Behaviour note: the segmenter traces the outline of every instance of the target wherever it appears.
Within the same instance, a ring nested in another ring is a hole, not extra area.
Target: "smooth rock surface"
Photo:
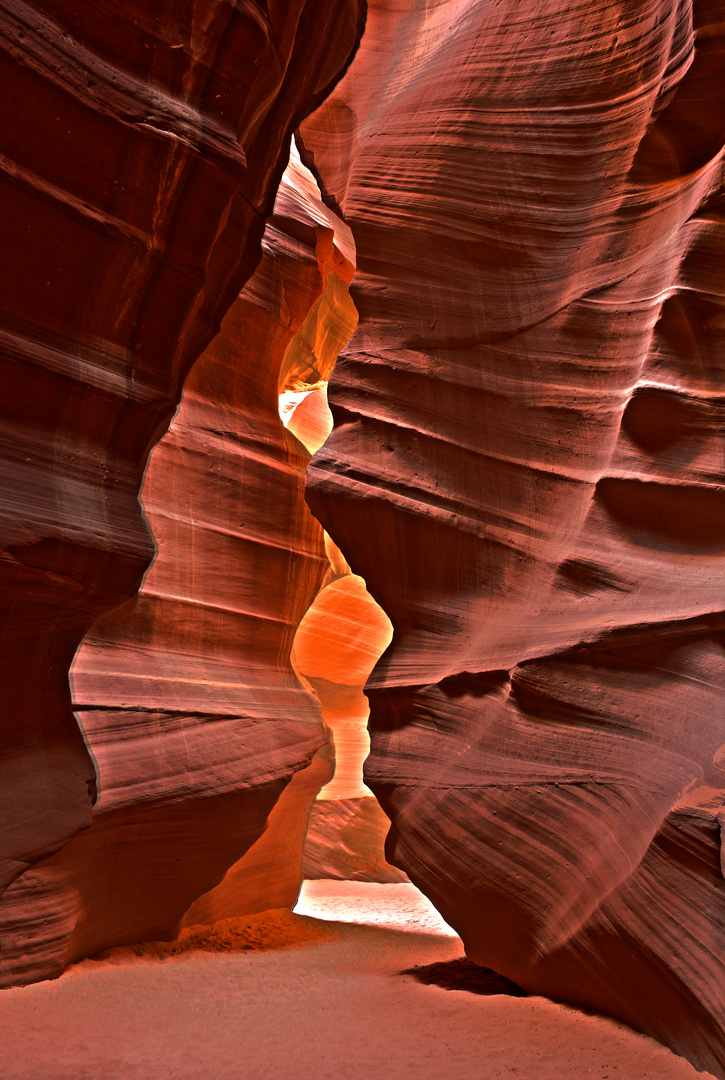
[[[301,867],[306,878],[385,882],[407,881],[407,874],[385,860],[384,845],[391,823],[363,780],[363,765],[371,747],[368,732],[369,702],[362,689],[375,664],[390,643],[393,631],[389,619],[369,594],[362,578],[351,573],[345,557],[327,535],[324,542],[330,563],[326,586],[319,592],[299,625],[294,641],[291,659],[296,671],[317,696],[334,747],[335,773],[321,791],[311,811]]]
[[[723,405],[725,6],[720,0],[652,0],[608,3],[447,0],[434,4],[375,0],[357,61],[326,104],[303,125],[303,155],[356,236],[359,269],[352,292],[361,320],[332,377],[328,392],[336,429],[310,465],[307,501],[394,625],[394,641],[368,682],[372,747],[364,775],[393,822],[387,851],[462,935],[469,956],[528,989],[609,1012],[664,1041],[701,1067],[725,1077],[725,885],[723,869],[725,731]]]
[[[367,724],[369,704],[362,690],[374,665],[390,643],[392,632],[389,620],[369,594],[362,578],[347,571],[337,575],[332,565],[328,582],[317,595],[301,621],[294,640],[292,658],[295,668],[318,697],[325,722],[331,730],[336,750],[335,776],[325,787],[320,797],[327,799],[358,798],[371,795],[363,783],[363,763],[369,751]]]
[[[306,835],[302,860],[302,869],[305,879],[390,883],[406,882],[408,878],[404,871],[388,863],[385,857],[385,843],[390,827],[390,821],[372,794],[359,797],[327,798],[319,797],[312,806]]]

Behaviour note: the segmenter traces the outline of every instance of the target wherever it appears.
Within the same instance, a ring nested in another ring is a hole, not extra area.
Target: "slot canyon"
[[[145,954],[272,915],[287,927],[303,887],[364,886],[374,896],[425,896],[427,933],[458,934],[468,980],[487,970],[528,1000],[591,1024],[601,1016],[646,1037],[661,1071],[619,1070],[620,1080],[725,1074],[725,0],[128,0],[0,0],[2,255],[0,262],[1,488],[0,1018],[89,969],[148,963]],[[284,1075],[276,1070],[96,1071],[73,1060],[66,1071],[10,1063],[7,1080]],[[370,1064],[287,1076],[394,1076]],[[459,1063],[437,1077],[513,1076]],[[526,1080],[573,1075],[551,1066]]]

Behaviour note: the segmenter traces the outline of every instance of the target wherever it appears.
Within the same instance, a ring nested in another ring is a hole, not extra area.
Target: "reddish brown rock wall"
[[[449,1],[426,6],[375,0],[358,60],[327,104],[303,126],[304,145],[330,201],[341,207],[357,243],[359,273],[353,291],[361,322],[329,385],[336,430],[311,464],[308,502],[394,623],[395,640],[369,681],[372,748],[365,776],[394,822],[387,850],[461,933],[470,956],[530,989],[606,1010],[655,1035],[699,1065],[725,1076],[725,896],[722,869],[724,712],[723,599],[725,529],[723,478],[723,144],[725,140],[725,5],[719,0],[592,4]]]
[[[100,796],[90,828],[7,890],[5,917],[13,922],[10,940],[28,958],[3,969],[4,981],[58,972],[69,961],[115,944],[174,936],[181,921],[198,923],[272,907],[293,906],[299,890],[302,847],[311,802],[333,771],[317,699],[300,685],[289,662],[293,637],[328,568],[322,532],[303,499],[308,452],[279,421],[279,376],[298,370],[289,355],[311,359],[350,337],[354,324],[342,314],[352,269],[335,240],[334,217],[321,203],[310,175],[293,159],[285,174],[263,242],[261,263],[188,378],[178,413],[150,459],[142,492],[143,506],[159,550],[133,608],[102,619],[82,644],[72,670],[74,703],[98,767]],[[40,892],[48,904],[52,881],[60,897],[73,897],[73,911],[51,943],[35,939],[33,889]]]
[[[72,712],[67,673],[78,644],[94,620],[136,592],[154,549],[136,497],[149,450],[171,420],[185,377],[259,259],[262,233],[286,159],[290,132],[343,72],[361,33],[364,3],[309,0],[264,6],[203,0],[186,4],[72,5],[61,0],[38,7],[15,0],[4,5],[0,22],[0,71],[4,103],[0,181],[5,225],[0,273],[0,350],[3,480],[0,593],[4,608],[0,645],[2,712],[0,889],[68,841],[91,822],[96,773]],[[274,756],[275,766],[254,778],[259,792],[241,817],[249,797],[230,776],[238,729],[208,757],[191,755],[192,787],[217,794],[218,806],[160,805],[156,795],[185,759],[187,735],[196,747],[208,713],[239,704],[214,671],[184,735],[173,714],[192,710],[183,682],[193,668],[196,624],[184,646],[166,650],[180,663],[161,672],[153,648],[144,656],[132,634],[107,669],[105,686],[80,704],[103,708],[98,752],[126,726],[128,705],[141,707],[146,722],[174,752],[163,760],[133,737],[125,739],[124,754],[134,767],[132,800],[145,805],[149,815],[119,839],[107,821],[96,828],[90,848],[78,839],[69,859],[83,869],[80,883],[65,880],[65,857],[16,883],[4,906],[6,920],[35,920],[38,936],[69,938],[88,889],[112,894],[144,843],[152,863],[176,826],[187,836],[191,878],[199,861],[219,879],[229,861],[230,834],[211,840],[225,800],[237,851],[255,840],[286,778],[319,745],[319,731],[299,739],[306,717],[268,733],[256,729],[250,756]],[[53,962],[25,957],[22,931],[3,950],[10,977],[36,977],[57,969],[58,947]],[[160,567],[155,572],[155,596],[136,617],[144,644],[155,639],[159,609],[174,606]],[[166,883],[158,890],[128,885],[147,922],[167,926]],[[200,400],[187,449],[176,447],[193,476],[204,440],[217,439]],[[264,469],[300,486],[293,448],[278,440]],[[226,583],[202,558],[195,566],[201,592],[218,594]],[[109,783],[101,805],[125,804],[129,790]],[[208,517],[219,521],[225,480],[219,475]],[[169,536],[183,549],[184,521],[169,520]],[[223,672],[226,643],[218,633],[211,649]],[[175,613],[178,639],[190,622],[182,604]],[[31,894],[44,901],[46,916],[37,921]],[[279,706],[303,699],[281,688]],[[162,479],[172,500],[180,494],[168,476]],[[142,675],[154,693],[136,693]],[[224,418],[238,420],[230,400]],[[124,935],[134,920],[120,917]],[[129,673],[139,677],[127,696]],[[97,940],[92,929],[82,948]]]

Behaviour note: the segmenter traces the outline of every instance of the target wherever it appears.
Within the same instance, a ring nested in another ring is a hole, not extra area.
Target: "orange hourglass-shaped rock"
[[[341,878],[354,880],[403,881],[408,876],[385,860],[384,843],[390,822],[363,780],[363,765],[369,751],[368,721],[369,705],[363,689],[370,672],[393,638],[390,621],[368,592],[364,580],[352,572],[336,545],[326,536],[326,547],[331,564],[331,580],[320,592],[300,624],[293,647],[292,661],[301,678],[314,690],[320,701],[324,721],[330,729],[335,749],[335,773],[312,808],[303,861],[303,871],[307,877]]]

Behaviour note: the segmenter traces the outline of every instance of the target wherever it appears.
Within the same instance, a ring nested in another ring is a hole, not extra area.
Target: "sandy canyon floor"
[[[384,1080],[412,1076],[426,1080],[495,1080],[502,1077],[524,1080],[690,1080],[707,1077],[654,1041],[608,1019],[583,1014],[541,998],[443,988],[440,984],[461,973],[462,942],[411,884],[379,885],[322,881],[306,883],[295,915],[280,911],[186,933],[183,943],[112,950],[105,958],[77,963],[58,980],[0,992],[0,1075],[6,1080],[153,1080]],[[406,972],[417,967],[436,981],[428,986]]]

